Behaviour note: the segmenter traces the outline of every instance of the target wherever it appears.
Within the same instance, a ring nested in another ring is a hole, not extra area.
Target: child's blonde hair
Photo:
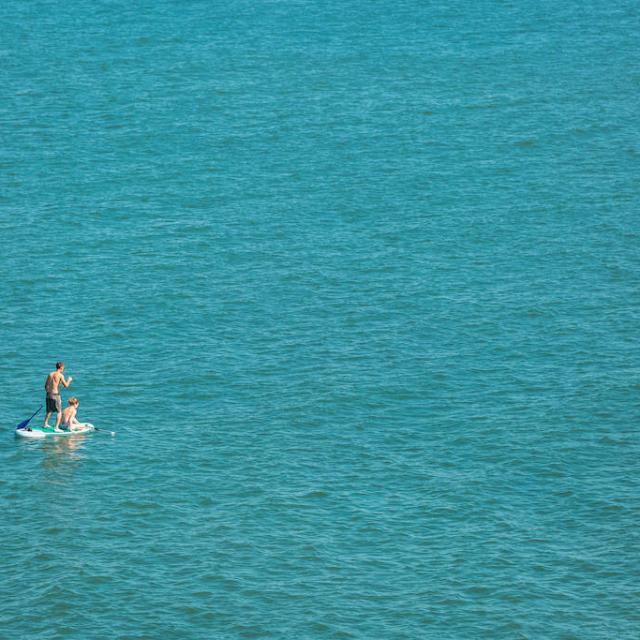
[[[68,404],[71,405],[77,405],[78,403],[78,402],[77,398],[73,397],[70,397],[68,400]]]

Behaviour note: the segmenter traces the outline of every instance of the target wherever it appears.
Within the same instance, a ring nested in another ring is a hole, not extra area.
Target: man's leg
[[[50,425],[48,424],[48,420],[51,414],[51,411],[48,411],[45,416],[44,421],[44,425],[42,425],[46,428],[50,428]]]
[[[62,416],[62,412],[60,411],[58,411],[56,415],[56,421],[54,429],[56,431],[61,431],[61,429],[59,427],[61,420]]]

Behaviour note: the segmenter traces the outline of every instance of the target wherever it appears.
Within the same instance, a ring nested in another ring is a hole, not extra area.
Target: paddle
[[[28,419],[21,422],[17,425],[16,424],[16,429],[26,429],[30,421],[39,413],[42,408],[42,404],[37,411],[29,418]]]
[[[95,432],[96,431],[110,434],[111,436],[115,436],[116,434],[115,432],[104,429],[99,429],[101,428],[94,427]]]

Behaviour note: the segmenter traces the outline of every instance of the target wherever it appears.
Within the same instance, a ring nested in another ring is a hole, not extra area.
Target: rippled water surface
[[[0,638],[19,639],[193,640],[250,638],[469,639],[636,639],[640,630],[639,489],[640,296],[638,4],[631,2],[497,2],[169,1],[71,3],[9,0],[1,4],[0,75],[0,382],[5,393],[0,441]],[[41,404],[43,378],[58,358],[65,361],[82,419],[116,432],[40,442],[15,439],[12,428]]]

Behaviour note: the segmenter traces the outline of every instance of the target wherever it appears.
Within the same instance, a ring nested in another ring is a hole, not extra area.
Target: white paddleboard
[[[56,433],[53,428],[33,427],[28,427],[25,429],[15,429],[16,436],[35,439],[44,438],[48,436],[63,437],[67,437],[95,430],[95,427],[90,423],[80,423],[80,425],[76,425],[72,431],[64,430]]]

